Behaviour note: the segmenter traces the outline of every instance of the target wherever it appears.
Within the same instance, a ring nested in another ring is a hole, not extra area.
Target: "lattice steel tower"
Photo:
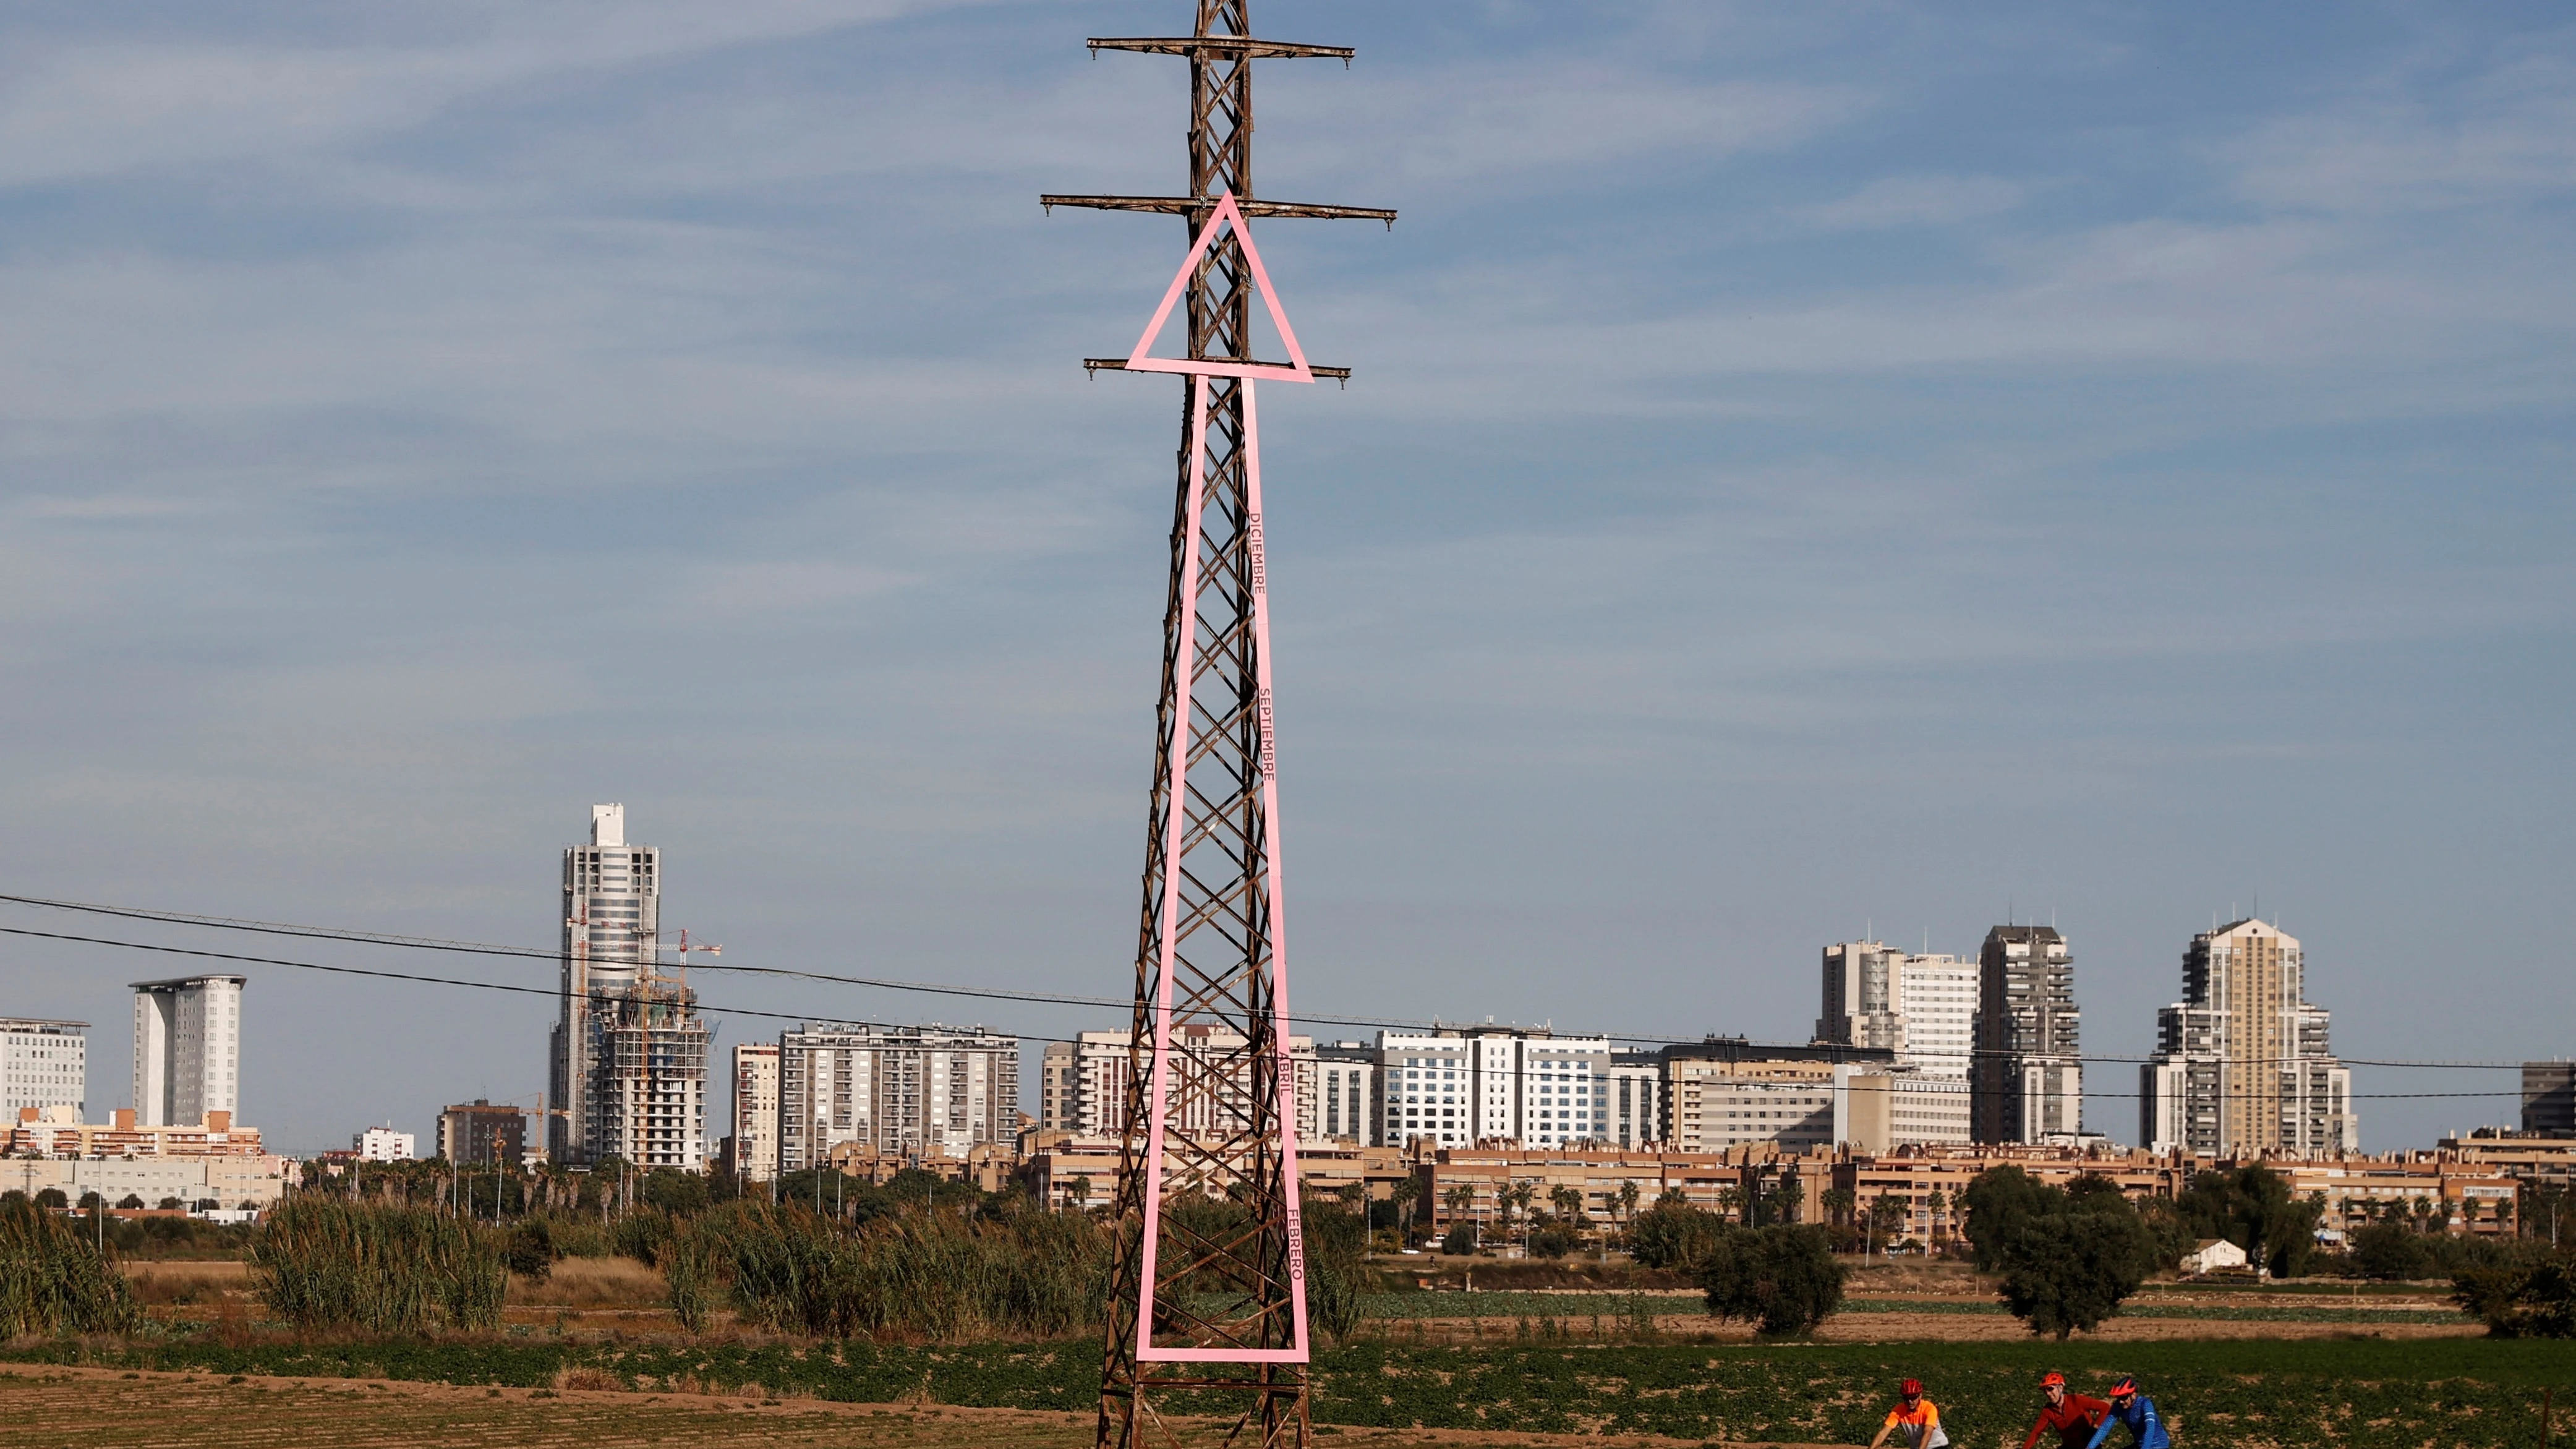
[[[1179,373],[1187,381],[1135,984],[1131,1066],[1117,1208],[1120,1231],[1105,1351],[1097,1442],[1122,1449],[1174,1439],[1152,1403],[1159,1386],[1235,1395],[1261,1446],[1306,1443],[1309,1348],[1296,1194],[1293,1066],[1289,1060],[1255,379],[1308,382],[1348,371],[1307,365],[1250,239],[1247,217],[1367,218],[1393,224],[1394,211],[1256,200],[1251,183],[1251,62],[1264,58],[1352,58],[1350,49],[1250,39],[1246,0],[1200,0],[1191,37],[1091,39],[1090,48],[1182,56],[1191,66],[1188,192],[1170,197],[1042,196],[1042,203],[1185,216],[1192,246],[1160,309],[1129,357],[1086,359],[1086,368]],[[1251,351],[1252,298],[1257,291],[1290,356],[1286,363],[1255,361]],[[1176,302],[1185,302],[1186,349],[1175,359],[1150,354]],[[1175,1034],[1212,1027],[1200,1040],[1242,1045],[1174,1051]]]

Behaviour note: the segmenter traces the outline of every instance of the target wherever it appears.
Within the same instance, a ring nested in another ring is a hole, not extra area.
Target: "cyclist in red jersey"
[[[2056,1432],[2061,1449],[2084,1449],[2110,1407],[2107,1401],[2068,1391],[2064,1374],[2052,1370],[2043,1377],[2042,1384],[2045,1400],[2039,1416],[2026,1437],[2022,1449],[2035,1449],[2044,1434],[2052,1429]]]

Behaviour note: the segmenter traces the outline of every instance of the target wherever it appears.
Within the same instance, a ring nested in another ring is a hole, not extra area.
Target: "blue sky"
[[[1803,1037],[1816,1013],[1818,947],[1860,932],[1965,952],[2008,911],[2054,917],[2074,942],[2089,1050],[2141,1054],[2192,931],[2259,902],[2298,937],[2347,1056],[2512,1059],[2576,1051],[2558,919],[2571,867],[2571,181],[2576,181],[2576,30],[2550,6],[1264,5],[1262,33],[1359,47],[1358,64],[1265,65],[1254,178],[1266,196],[1401,207],[1401,224],[1265,223],[1259,240],[1311,356],[1356,369],[1353,386],[1265,393],[1296,1002],[1322,1013],[1547,1021],[1569,1029]],[[1181,64],[1083,51],[1084,35],[1167,33],[1185,6],[626,2],[395,11],[289,4],[15,7],[0,52],[0,871],[12,892],[548,945],[557,852],[609,798],[668,856],[668,922],[727,944],[727,961],[1116,994],[1133,936],[1178,385],[1080,373],[1075,360],[1128,346],[1184,243],[1173,221],[1038,210],[1036,192],[1180,189]],[[261,970],[250,988],[245,1112],[292,1148],[542,1086],[542,1005]],[[94,1020],[93,1106],[123,1102],[125,982],[167,972],[121,952],[0,943],[10,1011]],[[973,1017],[953,1003],[706,978],[711,1001],[859,1017]],[[2365,1101],[2375,1148],[2507,1116],[2503,1099]],[[2362,1070],[2363,1092],[2501,1090],[2506,1075]],[[2101,1065],[2093,1125],[2134,1136],[2133,1070]],[[1089,1013],[989,1008],[992,1025],[1060,1033]]]

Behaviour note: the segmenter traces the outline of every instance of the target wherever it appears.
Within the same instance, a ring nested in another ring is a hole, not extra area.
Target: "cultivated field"
[[[711,1449],[1085,1449],[1092,1443],[1093,1419],[1074,1413],[713,1398],[572,1390],[476,1389],[386,1381],[251,1378],[0,1367],[0,1391],[10,1410],[0,1417],[0,1447],[54,1449],[66,1444],[186,1449],[385,1449],[470,1444],[485,1449],[659,1449],[670,1442]],[[1321,1428],[1318,1436],[1350,1449],[1390,1449],[1399,1445],[1581,1446],[1585,1449],[1665,1449],[1686,1442],[1654,1436],[1545,1436],[1452,1431]],[[1218,1446],[1230,1424],[1180,1420],[1175,1426],[1184,1444]]]

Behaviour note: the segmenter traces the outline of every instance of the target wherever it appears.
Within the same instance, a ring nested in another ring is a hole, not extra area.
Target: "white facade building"
[[[562,1115],[548,1116],[549,1160],[573,1167],[618,1159],[637,1166],[703,1171],[707,1166],[710,1028],[697,1013],[692,991],[657,972],[661,862],[656,847],[628,844],[623,805],[594,805],[589,842],[563,851],[561,875],[560,1015],[550,1043],[550,1090]]]
[[[842,1156],[889,1157],[932,1155],[966,1158],[974,1148],[1017,1141],[1019,1039],[978,1028],[964,1029],[811,1023],[782,1035],[778,1047],[777,1170],[791,1174]]]
[[[1535,1148],[1608,1140],[1612,1131],[1612,1051],[1606,1037],[1560,1038],[1543,1029],[1477,1026],[1444,1029],[1428,1034],[1381,1032],[1378,1041],[1382,1134],[1377,1145],[1398,1146],[1423,1137],[1442,1147],[1466,1147],[1481,1141],[1516,1141]]]
[[[611,1011],[605,999],[621,996],[641,981],[655,955],[661,875],[658,849],[626,842],[624,806],[612,803],[593,806],[589,842],[563,851],[561,878],[560,1014],[550,1042],[550,1083],[557,1115],[547,1118],[550,1161],[563,1165],[584,1165],[618,1154],[605,1139],[599,1080],[607,1051],[603,1038]]]
[[[0,1113],[0,1122],[16,1122],[21,1108],[70,1107],[77,1117],[86,1115],[86,1022],[39,1019],[0,1018]]]
[[[1818,1042],[1896,1052],[1898,1063],[1932,1075],[1966,1079],[1972,1054],[1980,985],[1980,963],[1945,954],[1909,954],[1875,941],[1840,942],[1823,949],[1822,1011],[1815,1030]]]
[[[1897,1063],[1928,1076],[1967,1081],[1973,1048],[1980,989],[1980,963],[1946,954],[1906,955],[1898,964],[1898,1008],[1904,1019],[1902,1039],[1897,1048]]]
[[[776,1043],[742,1043],[732,1048],[734,1089],[732,1122],[733,1170],[742,1181],[768,1181],[778,1176],[781,1049]]]
[[[387,1126],[367,1128],[352,1137],[352,1150],[358,1160],[364,1162],[383,1162],[406,1161],[415,1158],[416,1134],[397,1131]]]
[[[1117,1139],[1123,1133],[1132,1062],[1151,1063],[1151,1043],[1131,1054],[1129,1030],[1081,1032],[1074,1041],[1048,1043],[1041,1057],[1041,1127],[1070,1131],[1080,1137]],[[1294,1073],[1295,1129],[1301,1140],[1328,1134],[1319,1113],[1317,1049],[1311,1037],[1299,1035],[1288,1039]],[[1208,1025],[1188,1025],[1175,1028],[1174,1050],[1204,1060],[1242,1060],[1246,1041],[1240,1032]],[[1200,1091],[1171,1109],[1196,1130],[1205,1130],[1221,1111],[1240,1119],[1245,1111],[1239,1095],[1248,1092],[1248,1072],[1236,1070],[1222,1103]],[[1206,1079],[1212,1072],[1182,1073],[1185,1078]]]
[[[132,1092],[137,1121],[143,1125],[186,1125],[203,1121],[209,1112],[239,1113],[239,1073],[242,994],[247,978],[236,975],[212,975],[134,984],[134,1028]]]

